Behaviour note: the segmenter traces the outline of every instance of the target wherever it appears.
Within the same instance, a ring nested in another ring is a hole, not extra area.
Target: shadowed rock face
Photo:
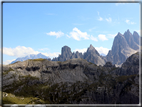
[[[6,92],[12,93],[16,95],[26,96],[30,95],[31,96],[37,96],[41,99],[43,99],[47,102],[51,104],[68,104],[66,103],[73,104],[113,104],[117,103],[122,104],[139,104],[139,87],[138,83],[139,79],[138,74],[139,69],[137,67],[139,63],[138,60],[139,58],[137,53],[128,58],[124,63],[121,68],[114,67],[111,62],[107,62],[104,66],[98,66],[85,60],[80,58],[76,59],[72,59],[62,62],[57,61],[39,60],[41,61],[35,60],[28,60],[23,62],[19,62],[5,66],[3,66],[3,91]],[[45,87],[48,86],[48,88]]]

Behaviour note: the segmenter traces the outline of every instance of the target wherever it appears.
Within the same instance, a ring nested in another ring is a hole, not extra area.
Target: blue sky
[[[22,57],[31,54],[43,53],[43,54],[52,58],[58,56],[61,52],[61,48],[66,45],[71,48],[72,52],[76,51],[85,52],[88,47],[92,44],[96,48],[100,54],[107,54],[108,50],[110,50],[112,46],[114,38],[118,32],[123,33],[129,29],[131,33],[136,30],[139,34],[140,28],[140,3],[4,3],[3,6],[3,60],[4,64],[7,64],[18,57]]]

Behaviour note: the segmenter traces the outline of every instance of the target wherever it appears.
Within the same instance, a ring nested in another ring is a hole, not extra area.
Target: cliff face
[[[80,58],[78,59],[71,59],[63,62],[57,61],[50,61],[43,59],[38,59],[28,60],[23,62],[19,62],[5,66],[3,66],[3,91],[5,92],[14,94],[16,96],[22,96],[26,97],[31,96],[39,98],[45,101],[43,103],[58,104],[65,104],[69,103],[78,104],[112,104],[116,103],[123,104],[139,104],[139,81],[138,72],[139,70],[137,66],[139,65],[138,58],[138,53],[128,58],[121,68],[114,67],[111,62],[107,62],[104,66],[97,66],[97,65]],[[127,67],[131,66],[131,68]]]

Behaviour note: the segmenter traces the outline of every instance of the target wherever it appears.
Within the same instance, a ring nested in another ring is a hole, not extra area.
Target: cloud
[[[124,21],[128,24],[137,24],[135,22],[131,22],[131,21],[127,19]]]
[[[117,34],[118,33],[114,34],[108,34],[109,36],[109,38],[114,38]]]
[[[89,39],[89,34],[88,36],[87,32],[82,32],[77,28],[76,27],[72,29],[74,30],[71,32],[70,33],[70,37],[68,34],[67,37],[72,38],[78,41],[80,41],[82,38],[86,40],[87,39]]]
[[[97,38],[96,38],[91,35],[90,38],[90,39],[94,41],[98,41]]]
[[[112,20],[109,16],[109,18],[106,18],[107,23],[108,22],[112,22]]]
[[[39,52],[38,51],[34,51],[32,48],[28,47],[20,46],[15,47],[17,48],[8,48],[4,47],[3,50],[3,54],[9,55],[10,56],[21,57],[31,54],[38,54]]]
[[[95,47],[95,48],[99,53],[99,54],[103,55],[101,54],[107,55],[109,50],[110,50],[110,49],[102,47]]]
[[[72,38],[78,41],[82,40],[80,39],[89,40],[98,41],[97,38],[96,38],[91,35],[87,34],[87,32],[82,32],[77,28],[76,27],[72,29],[74,30],[71,32],[70,31],[70,35],[65,35],[69,38]]]
[[[52,32],[52,31],[48,33],[45,33],[50,36],[56,36],[56,38],[58,38],[64,35],[64,33],[60,31],[56,32]]]
[[[2,63],[5,65],[9,64],[13,61],[17,59],[15,59],[11,60],[7,60]]]
[[[100,16],[98,20],[101,21],[104,19],[101,17]]]
[[[98,35],[99,39],[103,41],[108,40],[105,35],[101,34]]]
[[[87,48],[82,48],[84,49],[75,49],[74,52],[78,51],[79,52],[83,53],[87,51]]]
[[[3,54],[5,54],[11,56],[20,57],[24,57],[30,54],[35,54],[42,53],[42,54],[51,58],[56,57],[60,54],[59,52],[49,53],[45,53],[33,50],[33,49],[29,47],[19,46],[15,47],[17,48],[8,48],[4,47],[3,50]],[[45,49],[49,49],[47,48],[43,48],[43,50]]]

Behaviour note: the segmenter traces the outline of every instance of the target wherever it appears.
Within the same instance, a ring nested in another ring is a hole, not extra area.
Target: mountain
[[[91,62],[98,65],[104,65],[105,63],[104,59],[102,58],[95,48],[91,45],[90,46],[87,50],[88,51],[83,54],[78,52],[78,51],[74,53],[72,53],[70,47],[66,46],[62,47],[61,54],[61,56],[60,54],[57,58],[53,58],[52,61],[64,61],[75,58],[80,58],[85,59],[89,62]]]
[[[132,34],[128,29],[127,32],[125,32],[123,36],[125,37],[125,39],[127,42],[130,48],[135,49],[133,50],[138,50],[139,48],[139,37],[138,33],[134,32],[132,36]]]
[[[84,59],[88,61],[89,62],[91,62],[98,65],[104,65],[105,63],[104,59],[102,58],[95,48],[91,45],[90,46],[87,50],[88,51],[84,53],[83,58]]]
[[[35,55],[37,54],[31,54],[24,57],[17,58],[16,60],[11,62],[11,64],[12,64],[18,61],[24,61],[30,59],[38,59],[39,58],[51,60],[50,58],[40,53],[39,54]]]
[[[71,48],[67,46],[63,46],[65,47],[62,47],[61,52],[61,56],[60,54],[57,58],[53,58],[52,61],[64,61],[75,58],[80,58],[80,54],[82,54],[78,52],[74,53],[71,52]]]
[[[139,69],[137,66],[139,65],[139,61],[138,52],[129,57],[120,68],[114,66],[111,62],[107,62],[104,66],[98,66],[83,59],[79,58],[70,59],[66,61],[62,62],[58,61],[49,61],[45,59],[34,59],[7,65],[3,66],[3,92],[4,90],[3,99],[3,103],[15,103],[9,98],[13,97],[13,98],[17,97],[20,99],[17,101],[23,101],[23,99],[30,97],[28,104],[56,104],[139,104],[139,78],[138,73]],[[98,54],[91,45],[88,50],[87,49],[88,53]],[[123,70],[123,74],[120,73],[122,68]]]
[[[108,53],[106,57],[106,58],[107,61],[111,61],[113,63],[111,64],[116,64],[117,66],[121,66],[124,61],[126,61],[127,58],[134,53],[138,52],[140,47],[139,44],[140,37],[137,32],[134,31],[133,35],[131,34],[129,30],[126,30],[128,31],[123,34],[125,35],[123,35],[120,33],[118,33],[114,39],[113,43],[112,48]]]

